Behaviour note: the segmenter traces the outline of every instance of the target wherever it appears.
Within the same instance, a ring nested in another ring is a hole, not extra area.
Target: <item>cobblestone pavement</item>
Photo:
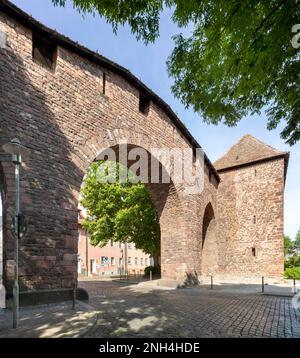
[[[97,316],[97,312],[88,305],[79,301],[73,311],[71,302],[62,302],[60,303],[27,307],[22,307],[20,310],[20,320],[18,329],[13,329],[12,316],[11,310],[0,309],[0,338],[70,338],[74,338],[82,336],[91,326],[95,324]]]
[[[89,304],[98,311],[98,320],[84,337],[191,337],[289,337],[300,338],[300,308],[293,308],[291,297],[269,296],[258,294],[243,294],[218,292],[200,288],[169,290],[141,290],[137,292],[138,286],[115,282],[80,282],[80,286],[84,288],[89,292],[90,298]]]

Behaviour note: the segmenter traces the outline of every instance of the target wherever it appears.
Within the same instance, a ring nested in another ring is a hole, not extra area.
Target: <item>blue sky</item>
[[[113,33],[110,25],[98,16],[88,15],[84,16],[73,9],[70,0],[65,8],[53,7],[51,0],[12,0],[15,4],[49,27],[54,29],[91,49],[96,51],[127,68],[167,102],[179,116],[206,152],[210,159],[214,161],[224,153],[245,134],[250,134],[280,150],[290,151],[290,159],[285,192],[285,233],[294,238],[300,226],[300,185],[299,174],[300,152],[300,142],[292,147],[287,146],[280,137],[281,126],[271,132],[266,129],[266,117],[263,113],[259,116],[246,117],[235,128],[229,128],[223,125],[214,126],[203,123],[200,116],[191,110],[186,110],[179,100],[175,99],[170,89],[173,81],[167,76],[166,61],[172,50],[174,44],[171,37],[181,31],[170,20],[171,11],[165,11],[161,18],[160,37],[155,43],[145,46],[142,42],[138,42],[132,34],[127,26],[119,29],[117,36]]]

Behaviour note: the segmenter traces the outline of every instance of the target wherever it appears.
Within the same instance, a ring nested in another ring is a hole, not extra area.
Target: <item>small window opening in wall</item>
[[[257,170],[255,168],[254,172],[254,176],[257,176]]]
[[[102,77],[102,94],[104,94],[105,96],[106,92],[106,73],[103,72]]]
[[[192,149],[193,157],[193,164],[196,163],[197,157],[197,153],[196,148],[194,148]]]
[[[254,247],[252,247],[252,256],[255,257],[256,255],[256,248]]]
[[[253,223],[256,224],[256,216],[254,214],[253,219]]]
[[[144,114],[147,115],[149,111],[150,105],[150,100],[146,95],[141,92],[140,91],[139,98],[139,111]]]
[[[49,40],[34,33],[33,32],[32,43],[32,56],[34,60],[38,63],[43,66],[51,69],[55,69],[56,62],[57,56],[57,48],[56,44],[55,44]]]

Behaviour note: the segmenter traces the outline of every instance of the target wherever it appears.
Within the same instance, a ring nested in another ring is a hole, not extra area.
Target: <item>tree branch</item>
[[[238,2],[238,4],[229,16],[227,20],[226,18],[225,20],[223,29],[219,32],[218,36],[220,37],[225,30],[226,29],[226,25],[229,23],[232,18],[237,12],[240,8],[241,2]]]
[[[258,31],[262,28],[265,22],[278,10],[279,10],[279,9],[286,1],[287,0],[282,0],[267,16],[263,19],[259,25],[255,30],[254,32],[254,36],[256,35]]]

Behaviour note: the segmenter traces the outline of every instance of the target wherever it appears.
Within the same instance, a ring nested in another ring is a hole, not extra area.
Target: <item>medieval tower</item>
[[[223,156],[218,160],[214,164],[220,176],[220,182],[217,195],[218,199],[218,270],[220,274],[249,276],[258,275],[265,275],[280,276],[283,272],[284,257],[283,246],[283,228],[284,190],[289,154],[285,152],[280,152],[265,144],[250,135],[246,135]]]

